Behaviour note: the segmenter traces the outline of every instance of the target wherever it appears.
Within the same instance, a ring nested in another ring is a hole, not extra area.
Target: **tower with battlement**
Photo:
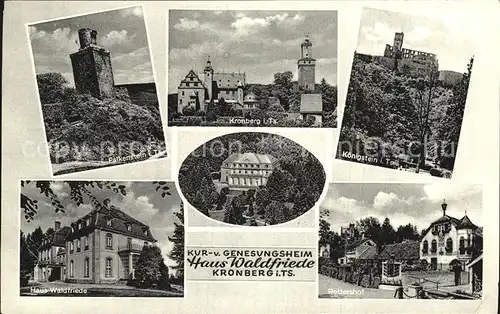
[[[110,54],[111,53],[97,44],[97,31],[87,28],[81,28],[78,32],[80,47],[78,51],[70,55],[72,66],[76,90],[82,94],[88,94],[100,99],[112,96],[114,82]]]
[[[314,91],[315,87],[315,60],[312,56],[312,42],[307,34],[305,39],[301,45],[301,56],[298,62],[298,84],[300,88],[310,91]]]

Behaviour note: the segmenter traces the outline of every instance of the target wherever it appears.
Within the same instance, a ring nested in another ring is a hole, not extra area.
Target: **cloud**
[[[361,33],[364,37],[364,40],[371,42],[382,42],[380,41],[386,42],[390,38],[391,40],[394,36],[395,30],[386,24],[378,21],[373,25],[361,27]]]
[[[129,39],[127,35],[128,35],[128,31],[124,30],[119,31],[113,30],[103,37],[101,40],[102,45],[106,47],[111,47],[115,45],[118,45],[127,43]]]
[[[177,30],[181,31],[200,30],[212,30],[213,26],[211,23],[201,23],[198,21],[193,19],[185,18],[180,18],[178,23],[175,24],[174,27]]]
[[[435,202],[439,202],[445,199],[459,199],[466,198],[471,195],[477,194],[481,192],[481,185],[465,185],[442,183],[434,183],[432,184],[428,184],[423,187],[427,199]]]
[[[142,7],[138,6],[136,7],[122,9],[120,13],[122,16],[123,17],[134,16],[138,17],[142,17],[143,15]]]
[[[392,202],[398,198],[396,194],[391,192],[390,193],[386,193],[382,191],[380,191],[375,197],[374,199],[373,206],[375,209],[381,209],[391,204],[392,204]]]
[[[230,25],[234,30],[233,37],[237,38],[240,37],[244,37],[249,35],[254,34],[267,27],[270,25],[270,21],[265,18],[253,18],[245,16],[240,16]]]

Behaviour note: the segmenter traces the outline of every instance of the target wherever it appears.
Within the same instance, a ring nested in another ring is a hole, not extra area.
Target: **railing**
[[[133,243],[129,243],[127,244],[118,246],[118,252],[128,252],[133,251],[140,252],[142,251],[143,245]]]

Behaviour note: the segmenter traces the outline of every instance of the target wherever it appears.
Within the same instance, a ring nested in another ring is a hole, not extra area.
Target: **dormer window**
[[[132,227],[131,224],[127,223],[126,225],[127,231],[131,232],[132,231]]]
[[[112,219],[109,217],[107,217],[106,220],[106,226],[111,227],[112,225]]]
[[[86,226],[90,226],[90,218],[87,218],[86,222]]]

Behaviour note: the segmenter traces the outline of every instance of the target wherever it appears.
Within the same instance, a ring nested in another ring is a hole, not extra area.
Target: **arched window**
[[[69,268],[70,277],[73,278],[74,276],[74,262],[72,259],[70,262],[70,270]]]
[[[426,240],[424,240],[423,245],[423,252],[424,254],[428,253],[428,248],[429,250],[428,245],[428,241]]]
[[[465,254],[465,240],[463,236],[461,236],[459,240],[459,248],[460,254]]]
[[[113,245],[113,238],[111,233],[107,233],[106,236],[106,248],[111,249],[112,249]]]
[[[431,253],[436,253],[437,251],[437,242],[434,238],[434,240],[432,240],[431,245]]]
[[[89,277],[89,272],[90,274],[89,267],[89,257],[85,257],[84,264],[84,277]]]
[[[107,258],[106,261],[105,268],[106,266],[105,271],[105,277],[112,277],[112,258]]]
[[[447,253],[451,253],[453,250],[453,240],[450,238],[448,238],[446,242],[446,251]]]

